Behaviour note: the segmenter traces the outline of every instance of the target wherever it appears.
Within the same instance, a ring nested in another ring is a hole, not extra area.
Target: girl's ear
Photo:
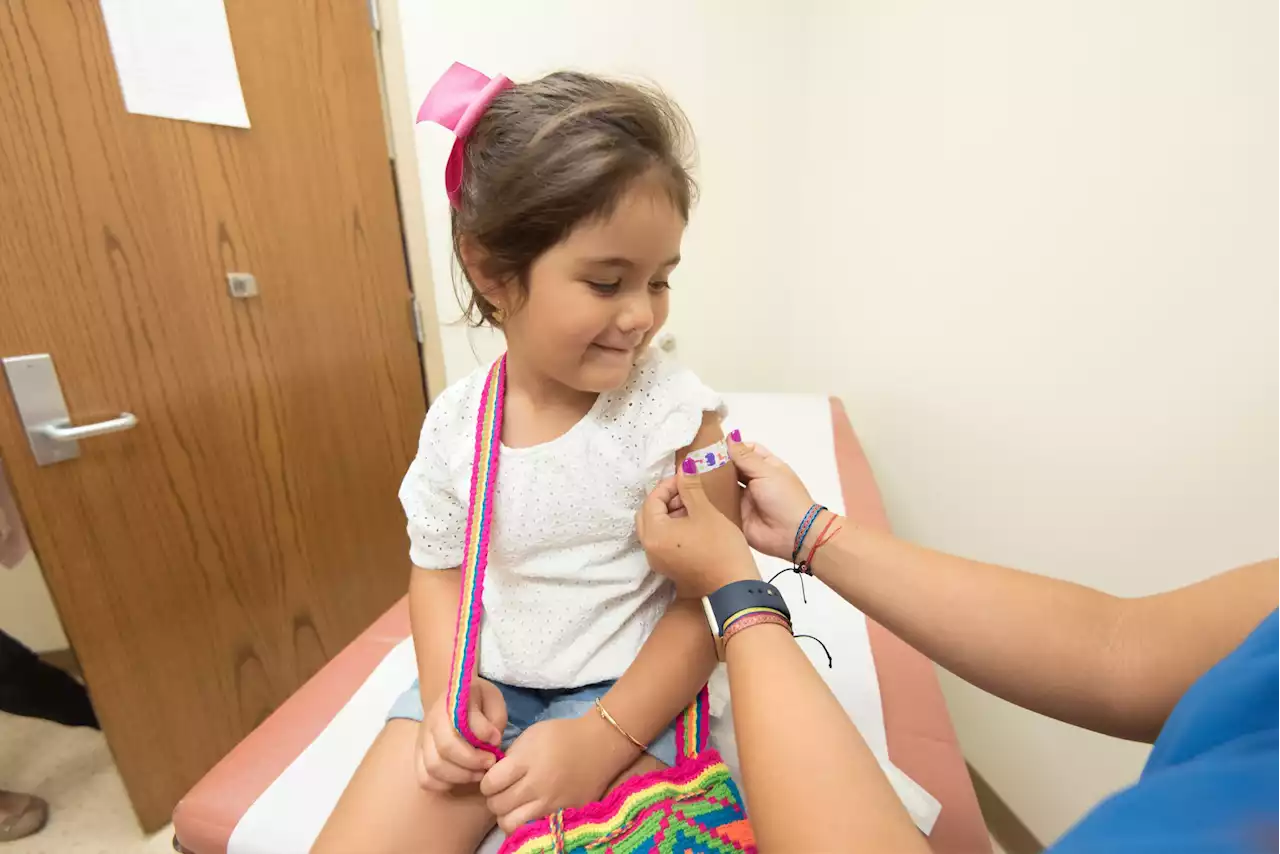
[[[485,274],[487,254],[483,248],[471,237],[465,235],[459,238],[459,253],[467,278],[473,285],[481,298],[500,312],[507,310],[508,291],[501,283]]]

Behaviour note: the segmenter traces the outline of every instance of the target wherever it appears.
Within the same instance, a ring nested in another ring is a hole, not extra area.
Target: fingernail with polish
[[[682,464],[682,471],[688,475],[694,475],[697,471],[696,464],[692,458],[686,458]]]
[[[729,435],[730,440],[735,443],[741,443],[742,439],[740,430],[734,429]]]

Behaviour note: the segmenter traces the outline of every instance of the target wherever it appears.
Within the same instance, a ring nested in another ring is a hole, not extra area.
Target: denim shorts
[[[607,682],[569,689],[535,689],[512,686],[497,682],[492,682],[502,693],[507,710],[508,722],[503,734],[502,747],[505,751],[525,729],[540,721],[578,717],[593,710],[595,700],[604,696],[613,683]],[[388,720],[400,718],[421,721],[424,715],[418,681],[416,679],[411,687],[396,699],[387,715]],[[674,766],[676,758],[675,723],[674,721],[647,747],[647,753],[668,766]]]

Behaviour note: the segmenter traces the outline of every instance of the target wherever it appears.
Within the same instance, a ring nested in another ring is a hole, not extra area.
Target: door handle
[[[73,426],[50,354],[34,354],[1,359],[19,416],[25,429],[36,464],[45,466],[77,458],[80,454],[78,440],[129,430],[138,424],[138,418],[132,413],[121,413],[118,417],[91,424]]]
[[[38,432],[56,442],[70,442],[127,430],[137,425],[138,419],[134,414],[125,412],[120,414],[117,418],[80,426],[71,426],[69,420],[61,419],[44,423],[32,428],[33,432]]]

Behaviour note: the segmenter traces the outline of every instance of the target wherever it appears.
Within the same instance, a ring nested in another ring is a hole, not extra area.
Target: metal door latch
[[[79,457],[79,440],[127,430],[138,424],[135,414],[124,412],[114,418],[91,424],[76,426],[72,425],[58,378],[50,354],[35,354],[3,359],[3,364],[18,413],[26,430],[33,454],[38,465],[43,466]]]

